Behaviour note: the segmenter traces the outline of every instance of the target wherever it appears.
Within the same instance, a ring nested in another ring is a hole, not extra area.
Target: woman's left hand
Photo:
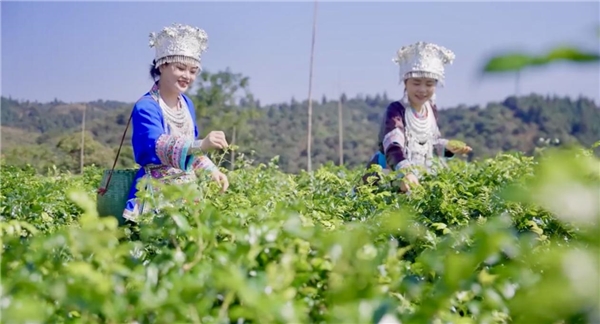
[[[462,154],[462,155],[470,153],[473,149],[471,147],[459,141],[451,141],[446,145],[446,149],[447,149],[454,154]]]
[[[465,147],[453,150],[449,150],[454,154],[462,154],[462,155],[470,153],[472,150],[472,148],[468,146],[465,146]]]
[[[228,179],[226,175],[219,170],[218,169],[214,171],[213,171],[211,175],[211,178],[218,183],[221,187],[221,193],[224,193],[227,189],[229,185]]]

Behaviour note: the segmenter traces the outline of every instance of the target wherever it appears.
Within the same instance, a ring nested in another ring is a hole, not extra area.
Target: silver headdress
[[[150,33],[150,40],[149,45],[156,48],[155,61],[155,68],[163,64],[176,62],[195,65],[201,68],[201,55],[207,48],[208,37],[205,31],[196,27],[179,24],[174,24],[165,28],[159,33]]]
[[[451,51],[441,46],[435,44],[423,42],[418,42],[408,46],[404,46],[397,51],[397,57],[392,60],[400,67],[400,83],[411,77],[424,77],[436,79],[441,86],[444,82],[444,69],[446,64],[452,64],[455,58],[455,54]]]

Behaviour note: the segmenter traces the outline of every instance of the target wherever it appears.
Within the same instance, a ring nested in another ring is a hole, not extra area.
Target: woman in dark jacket
[[[367,169],[374,164],[378,164],[388,171],[400,171],[402,179],[400,189],[404,192],[408,191],[410,186],[419,184],[420,168],[433,173],[434,160],[437,156],[443,162],[457,154],[466,154],[472,150],[469,146],[455,147],[448,145],[449,141],[441,136],[437,121],[438,114],[434,99],[436,87],[444,84],[444,68],[446,64],[451,64],[455,57],[453,52],[439,45],[423,42],[419,42],[408,46],[402,47],[393,61],[400,66],[400,77],[405,86],[404,97],[388,106],[384,114],[379,133],[379,151],[372,158],[367,165]],[[370,173],[363,176],[363,181],[367,181],[368,177],[377,175]]]

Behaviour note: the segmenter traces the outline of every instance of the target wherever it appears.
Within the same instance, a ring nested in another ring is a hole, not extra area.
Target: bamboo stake
[[[314,5],[313,22],[312,35],[311,50],[310,59],[309,76],[308,99],[308,127],[307,131],[308,135],[307,142],[307,171],[311,173],[312,167],[312,90],[313,70],[314,52],[316,32],[317,2],[317,0],[315,0]]]

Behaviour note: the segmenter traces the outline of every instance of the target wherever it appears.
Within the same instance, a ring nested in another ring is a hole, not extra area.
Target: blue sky
[[[215,71],[229,68],[250,77],[251,90],[263,104],[307,98],[307,92],[313,6],[312,2],[151,2],[3,2],[1,6],[2,95],[20,99],[50,101],[56,98],[69,102],[103,99],[133,102],[149,89],[151,82],[147,72],[155,51],[148,47],[148,34],[174,22],[194,25],[207,30],[210,48],[203,58],[204,69]],[[463,2],[459,3],[441,2],[420,3],[398,2],[320,2],[315,53],[313,98],[337,97],[339,88],[351,96],[387,92],[391,98],[398,98],[402,93],[396,66],[390,61],[399,47],[421,40],[437,43],[453,50],[456,55],[455,63],[447,68],[446,87],[438,90],[438,100],[441,106],[481,104],[501,100],[516,92],[514,75],[480,78],[477,73],[486,56],[498,50],[516,49],[535,52],[566,43],[597,51],[600,45],[596,30],[599,23],[600,5],[596,2],[567,3],[549,2]],[[578,66],[559,64],[552,67],[527,72],[521,76],[520,92],[577,96],[584,95],[600,102],[600,65]]]

